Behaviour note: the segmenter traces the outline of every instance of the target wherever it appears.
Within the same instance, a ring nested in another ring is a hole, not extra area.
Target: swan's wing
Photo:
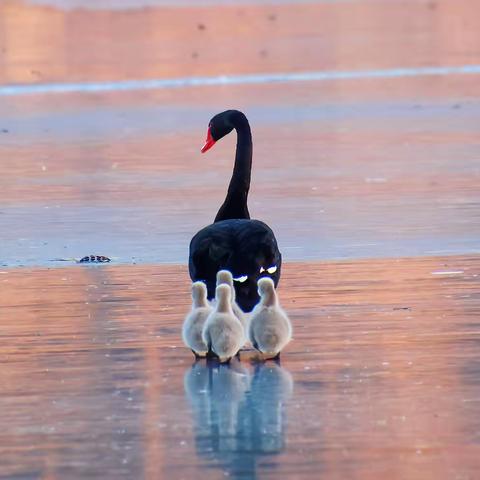
[[[189,271],[192,281],[202,280],[206,283],[208,292],[208,298],[211,299],[215,297],[216,276],[217,272],[228,265],[231,257],[235,250],[232,244],[231,233],[230,229],[226,228],[218,227],[219,223],[204,228],[195,235],[190,243],[189,266]]]

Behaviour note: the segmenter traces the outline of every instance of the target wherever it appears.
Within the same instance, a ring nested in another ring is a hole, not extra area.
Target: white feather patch
[[[233,278],[233,280],[238,282],[243,283],[248,279],[248,276],[244,275],[245,276],[236,277],[238,278]]]

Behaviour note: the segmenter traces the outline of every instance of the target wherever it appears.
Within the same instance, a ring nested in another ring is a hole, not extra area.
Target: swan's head
[[[205,145],[202,147],[201,152],[203,153],[210,149],[215,143],[229,133],[238,125],[243,121],[248,122],[244,114],[237,110],[228,110],[214,116],[209,123]]]

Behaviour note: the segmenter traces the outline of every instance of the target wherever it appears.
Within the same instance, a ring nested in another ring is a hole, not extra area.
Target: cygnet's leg
[[[206,356],[207,364],[211,365],[213,364],[217,364],[219,363],[219,359],[217,355],[212,352]]]
[[[281,360],[280,357],[280,352],[278,352],[276,356],[272,357],[271,360],[275,362],[278,365],[280,365],[281,362],[279,361]]]
[[[195,361],[201,360],[202,359],[206,357],[201,355],[200,355],[196,353],[192,348],[191,350],[195,357]]]
[[[207,355],[206,353],[206,357],[207,359],[218,358],[218,357],[212,350],[208,350]]]

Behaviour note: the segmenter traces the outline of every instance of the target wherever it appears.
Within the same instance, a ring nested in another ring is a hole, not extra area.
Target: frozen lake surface
[[[0,271],[2,333],[0,406],[4,413],[0,443],[2,477],[7,478],[191,478],[198,474],[212,478],[272,478],[280,475],[293,478],[372,478],[377,476],[399,478],[477,478],[480,424],[479,299],[480,258],[476,257],[441,258],[286,264],[279,293],[294,325],[294,339],[282,354],[281,364],[256,362],[253,353],[241,354],[241,361],[220,367],[194,361],[192,353],[182,345],[179,326],[189,306],[188,275],[184,266],[79,266],[74,268]]]

